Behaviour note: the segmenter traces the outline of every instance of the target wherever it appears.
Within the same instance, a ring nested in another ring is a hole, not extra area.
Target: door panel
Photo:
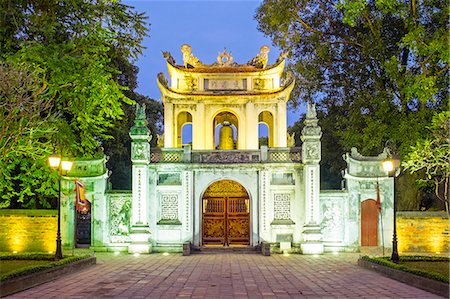
[[[223,198],[205,198],[203,201],[203,219],[202,223],[203,239],[203,245],[250,245],[250,232],[249,209],[249,199],[243,198],[231,198],[225,197]]]
[[[361,246],[378,246],[378,209],[376,205],[376,201],[371,199],[367,199],[361,203]]]
[[[227,240],[229,245],[237,244],[244,245],[249,245],[250,235],[249,210],[249,200],[242,198],[227,198]]]
[[[226,203],[225,198],[208,198],[203,200],[203,221],[202,225],[203,237],[203,244],[224,244],[226,240],[226,220],[225,216],[226,214],[225,205]]]

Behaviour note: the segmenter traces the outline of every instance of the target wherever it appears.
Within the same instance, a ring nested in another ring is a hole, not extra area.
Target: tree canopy
[[[39,186],[48,184],[43,182],[42,171],[47,171],[44,161],[55,148],[63,148],[63,156],[89,158],[98,154],[102,144],[113,137],[112,130],[124,115],[124,108],[135,101],[126,96],[125,91],[134,89],[136,82],[129,74],[138,70],[130,64],[142,51],[141,41],[147,32],[144,14],[135,12],[132,8],[117,1],[95,0],[87,1],[31,0],[14,0],[0,2],[0,59],[3,64],[24,70],[34,75],[33,80],[39,83],[40,90],[39,99],[43,104],[29,110],[26,117],[38,120],[35,124],[41,130],[48,129],[50,133],[34,139],[38,146],[30,147],[19,156],[0,160],[2,169],[11,168],[10,172],[3,172],[0,178],[0,195],[2,199],[2,207],[11,206],[11,200],[24,206],[48,207],[48,204],[39,204],[31,197],[43,194]],[[15,130],[14,136],[25,136],[30,129],[20,126],[10,127],[10,133]],[[14,97],[5,97],[2,93],[2,100],[7,99],[9,106]],[[8,115],[2,113],[1,123],[7,122]],[[32,94],[35,89],[25,84]],[[5,148],[11,148],[14,143],[8,143]],[[45,120],[51,116],[52,122]],[[7,192],[14,189],[16,193]]]
[[[295,0],[265,0],[258,9],[255,17],[262,32],[271,37],[274,43],[289,54],[289,68],[297,76],[297,83],[293,94],[294,104],[304,101],[318,102],[318,109],[324,111],[324,116],[333,118],[335,125],[333,134],[338,137],[345,150],[357,146],[363,154],[378,154],[387,140],[392,138],[399,146],[402,154],[408,152],[411,145],[426,132],[424,124],[429,123],[434,113],[441,110],[447,99],[447,89],[449,58],[448,36],[447,32],[448,8],[446,1],[430,1],[416,2],[391,0],[379,1],[317,1]]]
[[[329,151],[323,151],[322,164],[339,176],[338,168],[342,166],[342,161],[336,156],[356,146],[363,155],[375,155],[380,153],[388,140],[395,142],[402,157],[406,156],[417,141],[431,136],[427,126],[435,115],[448,107],[449,44],[448,35],[448,2],[439,0],[419,1],[385,0],[327,0],[312,1],[304,0],[265,0],[257,10],[255,16],[260,30],[272,39],[273,43],[288,54],[289,62],[288,67],[297,78],[292,98],[294,107],[302,102],[316,102],[323,132],[322,143],[334,145]]]

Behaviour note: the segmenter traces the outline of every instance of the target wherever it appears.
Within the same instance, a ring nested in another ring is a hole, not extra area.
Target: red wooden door
[[[367,199],[361,203],[361,246],[378,246],[378,210],[376,205],[376,201],[372,199]]]

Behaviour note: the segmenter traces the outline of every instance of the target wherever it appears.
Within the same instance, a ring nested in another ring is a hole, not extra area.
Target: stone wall
[[[0,252],[51,252],[55,252],[56,244],[57,218],[57,210],[0,210]]]
[[[399,252],[417,252],[442,253],[449,252],[449,242],[450,222],[446,212],[397,212],[397,225],[398,247]]]

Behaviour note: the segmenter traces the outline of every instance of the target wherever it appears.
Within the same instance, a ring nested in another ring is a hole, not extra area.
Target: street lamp
[[[389,177],[393,177],[393,231],[392,250],[391,261],[398,264],[399,260],[398,247],[396,227],[396,207],[397,203],[396,186],[397,171],[399,167],[400,160],[396,157],[391,156],[383,161],[383,166],[384,170],[388,173]]]
[[[58,170],[58,199],[57,206],[58,210],[57,227],[56,248],[55,259],[58,260],[63,258],[61,242],[60,222],[61,214],[60,208],[61,198],[60,193],[61,195],[61,178],[62,174],[67,172],[71,169],[73,162],[69,161],[62,161],[61,156],[54,154],[52,154],[48,159],[49,164],[52,169]]]

